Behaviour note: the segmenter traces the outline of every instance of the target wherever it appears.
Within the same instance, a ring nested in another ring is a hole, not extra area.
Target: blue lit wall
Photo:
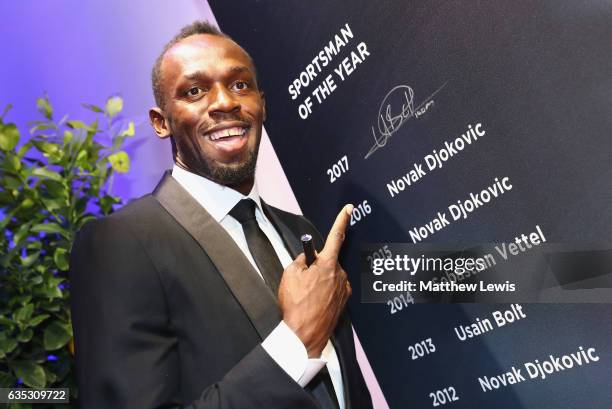
[[[59,119],[65,114],[81,119],[91,119],[91,115],[79,104],[83,102],[101,105],[111,95],[120,94],[124,99],[124,116],[136,122],[136,137],[129,141],[128,150],[132,158],[131,172],[115,179],[112,191],[125,199],[134,198],[150,192],[161,176],[161,170],[172,165],[169,144],[156,138],[149,125],[147,111],[154,104],[150,83],[150,71],[153,63],[164,44],[183,26],[197,19],[213,19],[206,0],[169,1],[165,0],[95,1],[65,0],[21,0],[0,2],[0,61],[0,111],[10,102],[14,107],[5,119],[18,124],[23,135],[27,133],[26,122],[40,118],[35,107],[36,98],[47,92]]]

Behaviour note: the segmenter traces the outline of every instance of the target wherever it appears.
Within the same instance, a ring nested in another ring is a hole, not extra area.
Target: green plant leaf
[[[33,145],[31,140],[29,140],[21,146],[17,152],[17,156],[20,158],[23,158],[24,156],[29,150],[32,146]]]
[[[54,311],[52,312],[59,311],[60,305],[52,300],[59,298],[62,298],[63,294],[61,290],[57,286],[65,279],[61,278],[52,277],[54,278],[48,278],[41,285],[37,286],[33,289],[33,293],[38,296],[40,296],[48,298],[47,302],[40,304],[39,310]]]
[[[112,144],[112,149],[115,150],[120,148],[123,144],[125,139],[134,135],[135,133],[135,129],[134,124],[133,122],[129,122],[128,128],[113,137]]]
[[[56,223],[52,222],[47,223],[42,223],[34,225],[31,230],[33,232],[57,233],[61,234],[64,238],[70,239],[71,234],[70,236],[69,232]]]
[[[41,323],[51,315],[47,314],[41,314],[29,319],[31,320],[27,323],[31,326],[34,327],[40,324]]]
[[[60,146],[58,144],[45,141],[32,141],[34,145],[37,148],[44,153],[49,154],[53,154],[61,150]]]
[[[18,296],[14,296],[11,301],[10,300],[11,305],[15,305],[19,304],[23,306],[30,303],[32,299],[32,295],[30,294],[26,294],[24,295]]]
[[[9,169],[15,170],[16,171],[20,171],[22,167],[22,162],[20,157],[9,152],[6,156],[6,162],[8,166],[9,164]]]
[[[4,254],[0,254],[0,266],[6,268],[10,265],[13,258],[17,253],[18,247],[17,247]]]
[[[125,173],[129,171],[130,166],[130,162],[128,154],[124,151],[120,151],[109,155],[108,158],[111,164],[112,168],[116,171],[120,173]]]
[[[45,372],[48,384],[50,385],[57,381],[57,375],[50,371],[45,369]]]
[[[14,322],[3,315],[0,315],[0,323],[3,329],[8,329],[12,328],[15,324]],[[0,332],[0,342],[1,342],[4,332]]]
[[[122,111],[123,107],[123,101],[121,97],[116,96],[108,99],[106,103],[105,110],[107,114],[110,118],[112,118]]]
[[[5,354],[11,353],[17,346],[18,344],[16,340],[12,337],[4,332],[0,332],[0,353]]]
[[[36,133],[38,131],[50,129],[55,129],[58,127],[53,123],[45,122],[41,121],[37,121],[37,122],[34,126],[30,128],[29,132],[32,134]]]
[[[61,306],[51,300],[49,301],[50,300],[42,302],[41,302],[40,306],[41,310],[43,310],[49,312],[57,312],[60,310]],[[56,289],[59,293],[59,289],[56,288]]]
[[[32,224],[30,223],[26,223],[21,225],[14,235],[13,240],[14,245],[17,246],[22,242],[24,238],[26,238],[29,233],[30,235],[30,230],[32,226]]]
[[[4,117],[5,115],[12,109],[13,105],[9,103],[5,108],[0,116],[0,122]]]
[[[40,251],[36,251],[24,257],[21,257],[21,262],[22,266],[27,267],[31,266],[33,263],[39,259],[41,253]]]
[[[44,332],[43,341],[44,346],[46,350],[51,351],[56,350],[66,345],[70,340],[73,334],[69,330],[69,326],[56,321],[50,323],[47,327]]]
[[[16,376],[21,379],[24,384],[33,388],[44,388],[46,385],[46,378],[45,373],[43,367],[33,362],[29,361],[16,361],[11,363],[10,364],[10,368],[14,371]]]
[[[67,192],[65,186],[62,184],[63,180],[59,181],[51,180],[47,179],[42,181],[41,185],[47,189],[47,193],[52,197],[56,197],[67,198]]]
[[[81,149],[83,150],[80,150],[75,160],[75,165],[80,168],[83,169],[90,169],[91,167],[91,163],[89,159],[88,158],[88,151],[85,149]]]
[[[30,208],[34,205],[34,201],[33,200],[29,198],[25,198],[22,202],[20,206],[22,208],[26,209]]]
[[[82,121],[78,120],[69,120],[71,121],[67,121],[67,124],[70,128],[75,129],[83,129],[87,131],[95,131],[93,128],[86,124]]]
[[[19,131],[15,124],[10,123],[5,125],[0,125],[0,149],[6,151],[12,151],[19,141],[20,137]]]
[[[42,276],[38,275],[31,279],[31,283],[35,285],[41,284],[43,281],[44,280]]]
[[[29,342],[32,338],[34,333],[32,329],[30,328],[27,329],[19,333],[18,337],[17,335],[17,340],[22,343]]]
[[[9,388],[14,387],[14,386],[16,382],[16,378],[9,373],[1,371],[0,372],[0,388]]]
[[[20,188],[22,185],[21,181],[11,176],[5,176],[3,180],[2,179],[2,184],[5,189],[11,190]]]
[[[92,122],[92,123],[89,127],[89,132],[92,134],[87,136],[94,136],[92,135],[98,132],[98,121],[97,119]]]
[[[73,139],[74,135],[73,133],[67,130],[65,130],[63,134],[63,143],[64,145],[68,145]]]
[[[88,222],[96,219],[96,217],[92,215],[88,214],[78,220],[77,227],[77,229],[79,229]]]
[[[12,215],[6,215],[1,219],[0,220],[0,230],[2,230],[10,223]],[[2,194],[6,192],[0,192],[0,204],[4,202],[6,202],[5,201],[4,197],[7,196],[4,194]]]
[[[9,206],[14,204],[14,200],[13,196],[10,192],[15,190],[7,191],[9,190],[0,189],[0,206],[4,207],[5,206]],[[15,208],[6,213],[0,220],[0,229],[4,229],[11,220],[15,213]],[[1,185],[1,180],[0,183]]]
[[[66,198],[59,197],[55,197],[53,198],[43,198],[41,199],[45,206],[47,210],[51,211],[51,212],[61,208],[67,206]]]
[[[59,247],[55,250],[53,258],[56,265],[58,269],[63,271],[67,271],[69,266],[68,259],[68,255],[67,257],[68,252],[65,248]]]
[[[39,168],[35,168],[33,172],[32,173],[33,176],[37,176],[53,180],[60,182],[63,180],[61,175],[58,173],[47,168],[41,167]]]
[[[32,316],[34,309],[34,305],[32,304],[26,304],[26,305],[20,308],[15,312],[14,317],[15,321],[19,323],[24,323],[28,321],[29,321]]]
[[[43,97],[45,98],[38,98],[36,102],[37,106],[37,108],[48,120],[52,120],[53,109],[52,108],[47,97]]]
[[[37,240],[38,241],[28,241],[26,244],[26,249],[31,250],[39,250],[42,248],[42,244],[41,242]]]
[[[120,135],[122,136],[129,137],[134,136],[135,132],[135,127],[133,122],[131,120],[128,125],[128,128],[122,132],[121,133]]]
[[[91,110],[91,111],[99,113],[103,113],[104,111],[103,109],[95,105],[91,104],[82,103],[81,105],[87,109]]]
[[[104,214],[108,214],[112,211],[112,206],[121,202],[120,198],[110,195],[104,195],[99,201],[99,205],[101,209]]]

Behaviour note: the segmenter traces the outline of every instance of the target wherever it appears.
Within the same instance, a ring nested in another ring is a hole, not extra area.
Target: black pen
[[[310,266],[315,260],[315,251],[314,246],[312,240],[312,236],[308,234],[305,234],[301,236],[301,240],[306,258],[306,262],[307,266]]]

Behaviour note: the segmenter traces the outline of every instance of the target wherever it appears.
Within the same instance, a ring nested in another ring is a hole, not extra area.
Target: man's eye
[[[203,93],[203,90],[201,88],[197,87],[193,87],[188,90],[187,89],[186,95],[191,97],[198,96],[202,93]]]
[[[249,86],[248,82],[244,81],[238,81],[233,84],[233,88],[239,91],[246,90]]]

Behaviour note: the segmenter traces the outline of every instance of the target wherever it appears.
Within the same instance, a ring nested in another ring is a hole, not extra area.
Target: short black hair
[[[224,33],[217,27],[207,21],[196,21],[182,28],[178,34],[176,35],[166,44],[157,58],[153,67],[151,76],[153,92],[156,104],[163,109],[164,107],[164,97],[161,82],[161,66],[165,53],[173,46],[182,40],[193,35],[204,34],[210,34],[230,39],[232,38]]]

